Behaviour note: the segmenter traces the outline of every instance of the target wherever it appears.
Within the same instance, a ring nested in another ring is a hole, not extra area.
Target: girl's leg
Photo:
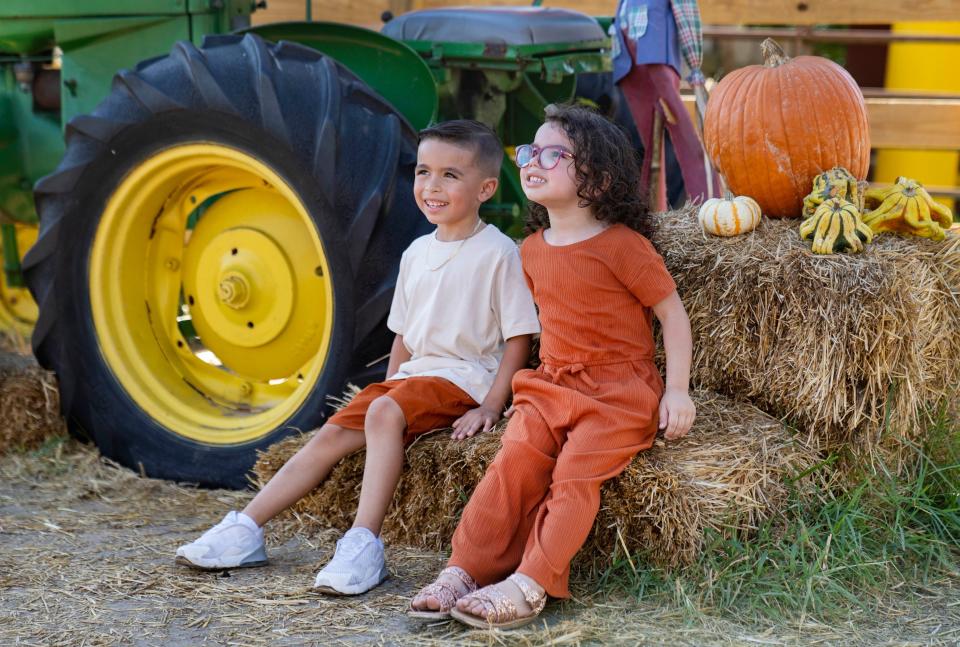
[[[520,405],[506,429],[500,450],[466,505],[452,540],[452,553],[448,565],[461,567],[482,586],[497,581],[513,571],[520,562],[526,541],[540,505],[549,487],[549,480],[562,444],[562,432],[548,426],[535,407]]]
[[[519,563],[538,508],[549,486],[549,477],[562,441],[562,432],[549,427],[531,402],[519,401],[503,436],[502,447],[466,505],[452,540],[453,552],[447,565],[461,568],[482,586],[501,579],[513,571]],[[411,604],[415,610],[438,610],[441,602],[432,596],[417,596]],[[463,583],[452,575],[441,574],[437,581],[462,594],[466,592]]]
[[[600,504],[600,490],[602,483],[619,475],[629,464],[635,455],[649,446],[656,431],[656,422],[646,428],[622,426],[605,416],[586,416],[569,434],[553,472],[550,490],[541,506],[526,544],[523,559],[516,571],[533,579],[553,597],[569,597],[568,582],[570,561],[586,540],[593,527]]]
[[[390,396],[381,396],[372,402],[366,414],[365,425],[366,455],[360,499],[353,527],[368,528],[375,536],[379,535],[388,508],[394,496],[402,471],[404,459],[404,434],[406,423],[403,410]]]
[[[363,431],[345,428],[331,424],[326,424],[319,429],[305,446],[292,457],[285,464],[246,507],[243,512],[261,526],[304,496],[326,478],[333,466],[345,457],[363,447],[365,441]]]
[[[568,435],[557,459],[548,493],[537,510],[521,561],[515,572],[533,592],[563,598],[570,596],[567,586],[570,560],[582,546],[593,526],[600,503],[600,487],[604,481],[616,476],[625,469],[635,454],[648,445],[645,441],[650,435],[620,428],[611,419],[603,419],[604,428],[599,427],[600,421],[586,417]],[[519,586],[511,580],[502,580],[491,588],[513,601],[519,619],[535,613]],[[492,605],[481,596],[459,599],[455,608],[471,616],[486,618],[493,610]]]

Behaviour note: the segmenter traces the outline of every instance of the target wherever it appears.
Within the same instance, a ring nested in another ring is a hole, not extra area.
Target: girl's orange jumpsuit
[[[538,308],[542,328],[540,354],[542,364],[538,369],[520,371],[513,377],[514,412],[504,434],[501,448],[467,505],[453,538],[453,551],[449,564],[463,568],[481,585],[497,582],[516,570],[532,578],[553,597],[568,597],[569,562],[586,540],[599,509],[601,483],[619,474],[637,453],[653,445],[663,383],[655,363],[651,307],[675,291],[675,285],[659,254],[645,237],[619,223],[586,240],[564,246],[550,246],[541,231],[527,238],[521,247],[522,267]]]

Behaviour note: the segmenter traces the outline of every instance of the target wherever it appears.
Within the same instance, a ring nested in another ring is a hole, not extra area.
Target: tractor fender
[[[266,40],[275,42],[284,41],[294,42],[319,51],[344,65],[360,78],[405,117],[415,129],[421,130],[437,119],[438,99],[437,86],[429,67],[415,51],[404,43],[374,31],[357,26],[328,22],[285,22],[260,25],[241,30],[236,33],[254,33]]]

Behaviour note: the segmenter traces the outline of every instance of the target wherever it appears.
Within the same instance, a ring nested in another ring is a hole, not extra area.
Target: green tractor
[[[496,128],[507,148],[530,141],[548,103],[573,99],[578,75],[609,71],[607,23],[575,12],[541,8],[454,9],[413,12],[388,21],[381,33],[346,25],[308,22],[249,26],[250,0],[139,0],[135,2],[44,0],[6,0],[0,7],[0,200],[4,266],[2,317],[32,331],[33,353],[59,377],[63,410],[73,430],[91,438],[106,456],[153,476],[210,485],[242,487],[257,452],[289,434],[317,427],[329,413],[328,395],[340,393],[347,382],[364,383],[382,377],[391,337],[385,325],[401,253],[412,239],[430,229],[411,197],[418,129],[438,120],[471,116]],[[515,234],[523,199],[516,167],[505,163],[500,192],[482,215]],[[38,315],[24,288],[26,284],[39,305]]]

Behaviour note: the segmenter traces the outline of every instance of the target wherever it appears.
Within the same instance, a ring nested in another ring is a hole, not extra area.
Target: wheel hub
[[[229,272],[221,281],[218,287],[218,296],[222,302],[229,307],[237,310],[242,309],[249,303],[249,283],[243,275],[235,272]]]
[[[240,227],[219,232],[203,249],[187,248],[185,267],[195,269],[191,276],[184,276],[184,284],[194,301],[192,312],[198,311],[214,330],[220,339],[229,344],[245,348],[253,348],[272,342],[284,329],[292,316],[295,294],[294,279],[288,258],[281,247],[267,235],[255,229]],[[195,254],[200,254],[195,263],[191,256]]]

